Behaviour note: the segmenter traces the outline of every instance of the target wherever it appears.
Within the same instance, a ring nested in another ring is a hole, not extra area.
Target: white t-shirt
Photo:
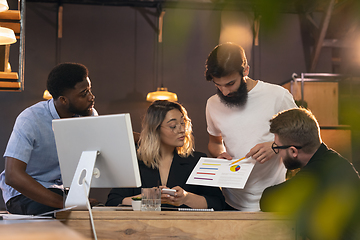
[[[214,95],[208,99],[206,109],[207,130],[210,135],[222,137],[227,151],[234,159],[243,157],[257,144],[274,140],[274,135],[269,132],[270,120],[274,115],[281,111],[297,107],[290,92],[281,86],[263,82],[259,80],[254,88],[248,92],[248,99],[246,104],[241,107],[228,107],[221,101],[218,95]],[[228,204],[237,209],[243,211],[260,211],[259,202],[262,193],[265,188],[282,182],[285,180],[286,169],[282,163],[279,156],[275,155],[272,159],[262,164],[256,163],[246,184],[244,189],[237,189],[223,188],[223,193]]]

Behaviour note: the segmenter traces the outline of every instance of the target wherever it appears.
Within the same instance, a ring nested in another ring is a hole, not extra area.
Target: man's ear
[[[289,148],[291,156],[295,158],[298,157],[299,150],[296,148],[292,146]]]
[[[247,65],[243,72],[243,77],[245,77],[249,75],[249,67],[250,69],[249,65]]]
[[[59,96],[58,100],[59,100],[61,104],[66,105],[67,105],[68,100],[67,99],[65,96]]]

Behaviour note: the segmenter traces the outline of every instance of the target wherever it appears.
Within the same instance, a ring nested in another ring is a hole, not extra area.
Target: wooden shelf
[[[21,86],[21,82],[18,81],[18,73],[16,72],[1,72],[0,70],[0,91],[15,91],[20,90]]]
[[[346,126],[340,125],[338,126],[320,126],[320,131],[321,137],[324,143],[329,147],[333,149],[339,153],[351,162],[352,162],[352,153],[351,134],[351,130],[350,126]]]
[[[310,109],[317,119],[320,126],[338,125],[338,94],[338,82],[312,82],[304,82],[304,86],[303,90],[304,96],[304,100],[308,105],[308,109]],[[283,85],[284,88],[288,89],[292,93],[295,100],[301,100],[301,82],[293,83],[290,82]]]
[[[1,72],[0,70],[0,81],[14,80],[18,80],[18,73],[16,72]]]
[[[20,21],[21,18],[20,11],[16,10],[6,10],[8,11],[0,12],[0,21],[5,20],[15,20]]]
[[[0,84],[0,88],[20,88],[21,84],[20,82],[7,82],[1,81]]]
[[[14,10],[6,10],[8,11],[0,12],[0,26],[3,27],[9,28],[13,30],[17,39],[19,39],[20,35],[20,28],[21,30],[20,22],[21,18],[20,11]]]
[[[338,111],[339,107],[339,97],[338,82],[318,81],[304,81],[303,90],[303,96],[304,100],[307,104],[307,108],[314,114],[320,126],[320,134],[323,141],[327,146],[333,149],[349,160],[351,163],[352,159],[352,153],[351,130],[350,126],[339,125],[339,115]],[[288,89],[292,93],[295,100],[301,100],[301,82],[299,81],[295,83],[291,82],[283,84],[284,88]]]

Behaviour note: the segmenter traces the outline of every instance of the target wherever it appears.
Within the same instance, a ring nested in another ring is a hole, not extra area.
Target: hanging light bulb
[[[178,100],[177,96],[175,93],[169,92],[168,93],[167,88],[163,87],[159,87],[158,86],[157,91],[148,93],[146,99],[147,101],[152,102],[157,100],[161,100],[176,101]]]
[[[16,42],[16,39],[14,31],[12,29],[4,27],[0,27],[0,45],[5,45],[12,44]],[[8,10],[9,9],[8,4],[6,0],[0,0],[0,12],[3,12]]]
[[[0,45],[5,45],[12,44],[16,42],[16,38],[13,30],[8,28],[2,27],[0,27]]]
[[[158,86],[157,91],[148,93],[146,99],[147,101],[152,102],[157,100],[161,100],[176,101],[178,100],[176,93],[168,92],[167,88],[162,86],[164,85],[162,83],[162,77],[161,80],[161,87],[159,87]],[[163,16],[164,18],[165,11],[161,11],[161,12],[158,18],[158,43],[162,43],[162,36],[163,20]],[[157,59],[158,55],[158,50],[156,50],[156,54],[155,58]],[[160,7],[161,9],[161,4]]]
[[[49,92],[48,90],[45,90],[43,94],[43,99],[44,99],[48,100],[52,98],[52,96]]]

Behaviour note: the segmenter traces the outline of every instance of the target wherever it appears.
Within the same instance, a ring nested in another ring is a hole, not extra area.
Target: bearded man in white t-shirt
[[[279,156],[275,155],[271,147],[275,136],[269,132],[270,119],[276,114],[281,111],[297,107],[292,96],[289,91],[279,85],[271,84],[249,78],[249,68],[244,50],[241,46],[231,43],[217,45],[207,58],[205,75],[207,80],[213,82],[217,88],[217,93],[208,99],[206,109],[207,130],[209,134],[208,151],[214,157],[229,159],[235,159],[252,157],[256,162],[244,189],[223,188],[223,193],[229,208],[244,211],[259,211],[259,201],[262,193],[265,188],[285,181],[286,170]]]

